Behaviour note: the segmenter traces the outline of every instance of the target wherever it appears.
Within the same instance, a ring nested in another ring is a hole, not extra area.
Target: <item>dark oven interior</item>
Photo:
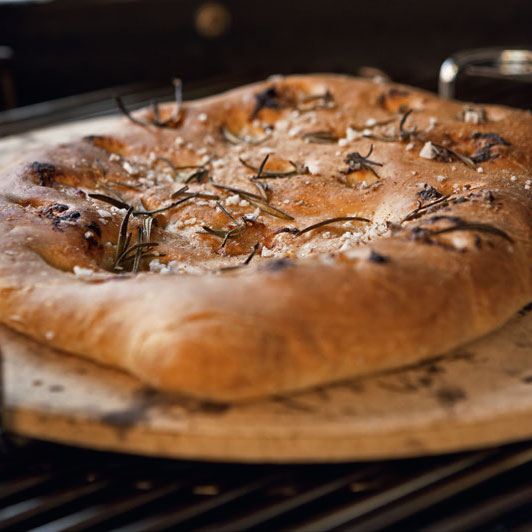
[[[243,0],[206,1],[172,0],[66,0],[39,1],[1,0],[0,5],[0,48],[1,90],[0,109],[25,106],[92,92],[91,101],[109,98],[108,89],[137,93],[165,87],[153,96],[171,97],[170,80],[176,76],[181,78],[192,97],[276,74],[300,72],[334,72],[355,74],[367,67],[380,69],[396,81],[436,91],[439,66],[444,59],[459,50],[491,46],[526,46],[529,42],[529,22],[532,17],[532,4],[523,0],[497,2],[448,0],[445,4],[416,1],[401,2],[336,0],[327,4],[311,0],[288,2],[281,0],[247,2]],[[516,92],[513,84],[485,90],[486,80],[480,84],[470,79],[459,88],[458,97],[479,101],[493,99],[526,107],[530,94],[526,89]]]

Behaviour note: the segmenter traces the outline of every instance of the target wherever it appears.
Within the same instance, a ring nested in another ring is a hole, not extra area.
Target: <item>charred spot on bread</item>
[[[376,263],[381,264],[385,264],[390,262],[390,258],[388,256],[378,253],[372,249],[370,251],[369,257],[368,257],[370,261]]]
[[[47,163],[33,162],[31,166],[31,170],[36,173],[39,179],[38,185],[45,187],[51,187],[54,183],[54,178],[60,174],[57,169],[53,164]]]
[[[280,96],[275,86],[271,86],[259,92],[254,95],[256,101],[253,109],[249,117],[250,121],[256,118],[259,112],[264,108],[279,109],[281,105]]]
[[[439,192],[437,188],[433,186],[425,185],[422,190],[418,191],[417,194],[422,201],[435,200],[439,199],[443,196],[441,192]]]

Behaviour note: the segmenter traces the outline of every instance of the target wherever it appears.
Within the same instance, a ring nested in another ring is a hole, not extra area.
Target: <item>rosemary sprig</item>
[[[182,192],[178,190],[178,191],[174,192],[170,197],[170,199],[174,199],[179,196],[194,197],[196,197],[200,199],[215,200],[219,200],[220,196],[214,194],[202,193]]]
[[[397,136],[379,136],[371,134],[364,134],[363,137],[386,142],[408,142],[414,138],[416,134],[417,128],[416,126],[409,130],[404,129],[404,125],[407,119],[413,111],[413,109],[409,109],[403,113],[400,119]]]
[[[142,227],[144,234],[145,240],[150,241],[152,228],[155,218],[154,218],[150,216],[147,216],[143,218],[142,223]]]
[[[214,194],[200,193],[196,193],[188,192],[189,186],[185,185],[170,195],[170,199],[174,199],[180,196],[185,196],[189,198],[191,197],[195,197],[203,199],[215,200],[219,200],[220,198],[219,196]]]
[[[434,206],[441,204],[443,205],[448,203],[448,200],[451,196],[451,194],[447,194],[427,204],[423,205],[419,199],[418,202],[418,207],[405,216],[400,222],[401,224],[408,221],[418,218],[424,214],[428,209]]]
[[[267,160],[268,156],[266,156],[261,163],[259,167],[254,166],[243,158],[239,157],[239,161],[247,168],[256,172],[260,174],[252,179],[264,178],[268,178],[289,177],[294,175],[307,173],[308,170],[306,169],[305,165],[299,162],[288,161],[292,168],[291,170],[283,171],[272,171],[264,170],[265,161]]]
[[[466,230],[477,231],[488,233],[501,237],[508,241],[508,242],[513,243],[514,241],[507,233],[501,230],[496,227],[489,224],[472,222],[463,222],[452,226],[437,230],[428,230],[430,234],[435,235],[443,234],[450,232]]]
[[[95,193],[89,193],[88,196],[94,199],[96,199],[109,204],[116,207],[120,209],[131,209],[130,205],[124,202],[109,196],[101,194]]]
[[[449,147],[437,142],[431,141],[433,147],[436,151],[436,155],[444,161],[448,161],[454,157],[459,160],[467,166],[476,169],[476,165],[473,160],[469,157]],[[423,142],[428,142],[420,137],[416,137]]]
[[[151,230],[153,222],[152,218],[143,220],[142,226],[137,227],[138,234],[137,237],[137,243],[131,246],[132,233],[127,231],[130,217],[133,212],[133,208],[131,206],[121,223],[115,255],[113,270],[116,271],[123,270],[127,262],[133,260],[131,271],[137,273],[142,259],[153,256],[149,252],[155,247],[159,245],[157,242],[150,242]]]
[[[132,207],[129,207],[127,213],[122,221],[120,226],[118,240],[116,249],[115,258],[113,269],[116,270],[118,263],[119,258],[127,247],[130,239],[131,232],[128,237],[128,227],[129,219],[132,213],[133,209]]]
[[[198,165],[189,165],[177,166],[173,164],[170,160],[164,157],[159,157],[154,160],[161,161],[167,164],[174,171],[174,178],[178,172],[182,170],[192,169],[196,170],[182,182],[187,183],[196,182],[200,183],[205,180],[208,176],[209,171],[207,167],[211,163],[215,156],[213,154],[205,163]]]
[[[144,232],[144,226],[142,226],[137,228],[138,232],[137,244],[139,245],[136,250],[133,263],[132,270],[135,273],[137,273],[139,268],[141,257],[142,259],[142,247],[139,246],[142,244]],[[152,220],[154,218],[148,218]]]
[[[127,117],[130,121],[134,123],[143,126],[147,126],[152,124],[139,119],[131,115],[130,111],[126,107],[121,97],[116,95],[114,98],[115,103],[122,114]]]
[[[219,272],[224,272],[233,270],[241,268],[248,265],[251,261],[257,252],[259,248],[260,244],[260,242],[258,242],[253,246],[252,250],[247,257],[242,263],[235,265],[228,266],[222,267],[217,270]]]
[[[323,93],[319,94],[311,95],[301,98],[295,106],[296,109],[300,111],[310,111],[322,109],[331,109],[335,107],[336,103],[333,96],[328,89]],[[305,105],[313,102],[318,102],[314,106],[308,107]]]
[[[376,172],[373,167],[374,166],[382,167],[384,165],[378,162],[369,160],[368,158],[373,151],[373,144],[372,144],[366,156],[362,156],[359,152],[353,152],[346,155],[345,161],[348,165],[348,168],[341,173],[348,174],[364,169],[369,171],[378,178],[381,178]]]
[[[283,211],[271,205],[265,201],[261,199],[255,199],[248,196],[243,196],[243,200],[244,199],[254,206],[260,209],[261,211],[278,218],[288,220],[295,220],[295,218]]]
[[[304,141],[312,143],[317,143],[321,144],[330,143],[335,143],[339,141],[339,137],[334,134],[332,130],[319,130],[317,131],[309,132],[303,135],[302,137]]]
[[[142,126],[149,126],[151,125],[163,128],[168,127],[174,127],[178,123],[182,105],[182,83],[180,79],[175,79],[172,81],[174,88],[174,96],[176,104],[174,111],[169,119],[162,121],[160,119],[158,105],[154,101],[153,105],[154,121],[145,121],[132,116],[130,111],[126,107],[121,97],[117,95],[114,99],[117,106],[121,113],[125,116],[132,122]]]
[[[258,242],[253,246],[252,250],[245,260],[243,261],[242,265],[248,265],[251,261],[255,255],[260,245],[260,243]]]
[[[209,170],[205,168],[202,168],[193,173],[184,180],[184,183],[187,184],[194,182],[200,183],[204,181],[208,176],[209,174]]]
[[[414,140],[425,143],[429,140],[418,134],[416,126],[408,130],[403,127],[408,117],[414,111],[411,109],[407,109],[402,115],[399,125],[397,136],[379,136],[371,134],[364,135],[365,138],[369,138],[375,140],[387,142],[409,142]],[[431,143],[435,151],[437,157],[447,162],[453,158],[458,160],[470,167],[476,169],[475,162],[469,157],[449,147],[437,142],[430,140]]]
[[[193,193],[188,196],[182,199],[165,206],[149,211],[138,210],[133,212],[134,216],[143,215],[152,215],[160,213],[173,208],[185,202],[198,196],[198,193]]]
[[[216,230],[211,228],[207,226],[202,226],[205,232],[212,235],[223,239],[221,247],[224,248],[228,239],[237,238],[243,234],[247,230],[247,225],[243,224],[238,224],[236,227],[230,230]]]
[[[324,220],[315,224],[309,226],[303,229],[299,230],[298,229],[294,236],[299,236],[312,230],[326,225],[338,222],[353,221],[360,221],[370,223],[371,220],[361,217],[355,217],[350,216],[346,217],[337,217],[329,219]],[[289,230],[284,232],[294,232],[289,229]]]
[[[239,136],[232,132],[224,125],[221,129],[222,134],[225,139],[232,144],[238,145],[241,144],[246,144],[257,145],[263,142],[269,138],[270,134],[265,134],[261,139],[255,140],[248,138],[244,138]]]
[[[287,220],[295,220],[292,216],[285,212],[269,204],[269,199],[267,193],[267,187],[258,179],[260,178],[265,164],[269,156],[266,156],[259,167],[257,175],[253,178],[252,182],[258,184],[263,190],[264,194],[256,194],[240,189],[223,185],[217,184],[211,181],[212,185],[218,188],[226,190],[239,195],[243,199],[247,201],[252,205],[258,208],[263,212],[275,217]]]
[[[246,196],[260,200],[263,199],[260,195],[246,191],[245,190],[216,183],[211,180],[211,184],[216,188],[228,191],[228,192],[232,192],[233,194],[237,194],[242,197]]]
[[[95,161],[95,164],[99,171],[102,177],[105,177],[106,175],[106,171],[104,167],[103,166],[100,161]]]
[[[268,185],[257,179],[251,179],[251,182],[255,187],[259,193],[260,198],[265,201],[269,203],[269,197],[268,193],[270,189]]]
[[[145,250],[150,252],[154,246],[155,247],[160,244],[156,242],[144,242],[142,243],[138,243],[126,248],[118,258],[116,264],[115,262],[114,271],[123,269],[122,264],[131,260],[135,260],[136,254],[140,249],[140,256],[138,261],[145,256],[144,254]],[[132,270],[135,274],[138,270],[138,264],[137,266],[137,270],[133,269]]]
[[[216,204],[219,209],[228,217],[228,219],[238,225],[238,221],[226,210],[220,202],[217,202]]]
[[[228,239],[232,238],[236,238],[242,235],[246,231],[247,227],[247,221],[242,217],[242,223],[238,222],[221,204],[222,203],[217,202],[217,207],[226,215],[228,219],[236,225],[235,227],[229,230],[219,230],[213,229],[207,226],[202,226],[205,232],[200,232],[201,235],[206,233],[223,239],[221,247],[223,248],[226,244]]]

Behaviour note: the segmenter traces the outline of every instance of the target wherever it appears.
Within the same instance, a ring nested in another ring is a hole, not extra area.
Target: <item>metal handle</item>
[[[516,49],[494,48],[482,48],[459,52],[448,58],[441,64],[439,76],[439,94],[441,98],[452,99],[455,95],[456,81],[460,73],[485,77],[526,81],[532,81],[532,50],[523,48]]]

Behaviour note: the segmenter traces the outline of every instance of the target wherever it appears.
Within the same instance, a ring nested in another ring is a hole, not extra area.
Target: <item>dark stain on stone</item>
[[[464,390],[458,387],[449,386],[444,388],[441,388],[435,391],[435,396],[438,401],[442,406],[447,407],[454,407],[458,403],[466,399],[467,396]]]
[[[186,412],[204,414],[214,416],[224,414],[230,410],[231,405],[223,403],[218,403],[207,401],[203,401],[181,395],[162,393],[149,387],[145,387],[135,391],[130,406],[124,409],[110,412],[100,417],[100,421],[106,424],[112,425],[115,429],[120,439],[124,439],[127,435],[128,431],[150,418],[150,410],[156,408],[165,408],[178,407],[183,408]]]

